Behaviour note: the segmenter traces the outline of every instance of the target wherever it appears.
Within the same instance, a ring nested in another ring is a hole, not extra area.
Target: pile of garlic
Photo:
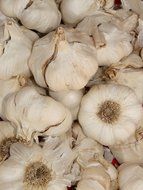
[[[0,126],[0,190],[67,190],[67,188],[73,188],[77,190],[142,190],[143,186],[143,72],[143,3],[139,0],[121,0],[122,5],[117,6],[115,0],[0,0]]]

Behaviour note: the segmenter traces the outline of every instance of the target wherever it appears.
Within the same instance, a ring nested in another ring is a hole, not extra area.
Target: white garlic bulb
[[[9,79],[15,76],[20,75],[26,76],[30,76],[30,71],[28,66],[28,62],[31,52],[33,42],[30,38],[25,35],[23,31],[20,27],[16,22],[12,20],[8,20],[3,28],[3,34],[4,35],[0,36],[0,79],[5,79],[3,80]]]
[[[85,90],[70,90],[66,91],[58,91],[60,92],[49,91],[50,96],[56,100],[60,102],[68,108],[71,112],[74,120],[78,119],[77,118],[78,113],[80,105],[81,100],[83,95],[83,91]]]
[[[134,54],[130,54],[130,56],[124,59],[120,62],[116,64],[111,65],[106,71],[105,69],[105,74],[107,78],[110,82],[113,82],[118,84],[127,86],[133,89],[135,92],[140,102],[143,103],[143,89],[142,85],[143,81],[143,71],[142,66],[143,68],[143,62],[141,58],[138,55]]]
[[[83,170],[82,174],[81,179],[78,183],[77,186],[77,190],[112,190],[116,190],[118,189],[117,180],[117,170],[112,165],[107,163],[107,165],[106,167],[100,163],[95,161],[93,161]]]
[[[108,1],[102,0],[69,0],[63,0],[61,4],[61,7],[62,17],[65,23],[74,25],[81,21],[84,17],[95,14],[96,10],[97,11],[104,6],[105,8],[109,8],[113,6],[113,0]]]
[[[9,17],[18,18],[25,27],[36,30],[42,33],[46,33],[53,30],[57,27],[59,26],[61,19],[61,15],[54,0],[22,0],[24,1],[18,0],[1,0],[0,3],[0,8],[3,13],[7,16]]]
[[[126,19],[120,19],[111,14],[104,13],[100,12],[102,13],[95,14],[94,16],[86,17],[82,22],[78,24],[77,29],[80,31],[84,32],[93,37],[95,47],[97,48],[97,59],[100,66],[106,65],[110,65],[119,61],[124,57],[129,55],[132,51],[133,47],[131,43],[134,37],[130,35],[130,31],[131,31],[135,28],[137,21],[137,15],[133,14]]]
[[[120,163],[141,163],[142,165],[143,161],[143,140],[142,138],[143,134],[143,130],[142,128],[138,130],[137,130],[135,135],[132,136],[122,144],[119,145],[111,146],[110,149],[115,157],[118,161]]]
[[[18,134],[30,141],[32,137],[36,138],[38,133],[39,133],[47,135],[60,135],[68,131],[68,130],[71,126],[72,122],[72,117],[70,111],[62,105],[62,104],[47,96],[43,96],[38,93],[33,87],[24,87],[19,91],[8,96],[4,99],[2,110],[2,114],[3,114],[5,118],[15,125],[17,128]]]
[[[143,168],[137,164],[124,164],[119,167],[119,174],[118,178],[120,190],[142,190],[143,188]]]
[[[10,158],[1,165],[0,166],[0,183],[2,189],[21,189],[19,190],[26,189],[32,189],[39,190],[37,189],[48,190],[65,190],[67,186],[71,186],[72,178],[71,169],[75,156],[74,152],[69,146],[68,142],[58,142],[60,143],[55,142],[52,146],[46,145],[41,149],[37,144],[34,144],[30,147],[23,145],[19,143],[13,144],[10,149]]]
[[[70,35],[66,35],[65,28],[59,27],[56,32],[50,33],[44,37],[36,41],[34,45],[31,57],[29,62],[29,66],[34,76],[36,83],[43,87],[49,86],[50,89],[54,91],[77,90],[82,89],[86,85],[90,78],[94,75],[97,70],[98,66],[96,59],[96,49],[89,45],[87,45],[76,39],[76,41],[72,40]],[[68,36],[70,36],[70,41],[69,43]],[[81,35],[82,37],[82,32]]]
[[[96,140],[104,145],[111,145],[123,143],[125,140],[135,133],[135,130],[138,128],[141,121],[142,113],[143,113],[142,106],[139,101],[133,90],[125,86],[110,84],[104,85],[96,85],[90,89],[90,91],[84,96],[82,100],[81,105],[79,112],[79,121],[86,135]]]

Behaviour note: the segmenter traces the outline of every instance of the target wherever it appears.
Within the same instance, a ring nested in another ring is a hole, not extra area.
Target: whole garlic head
[[[65,28],[59,27],[56,32],[53,32],[40,39],[35,42],[32,53],[29,63],[29,66],[34,76],[35,80],[40,86],[44,87],[48,86],[51,90],[55,91],[76,90],[82,89],[86,85],[90,78],[94,75],[97,70],[98,66],[96,59],[96,49],[90,45],[82,43],[80,39],[75,41],[68,33]],[[82,37],[82,32],[81,35]]]
[[[97,51],[97,59],[100,66],[104,66],[104,65],[108,66],[119,61],[124,57],[129,55],[132,51],[133,47],[131,43],[133,39],[133,36],[131,36],[130,31],[132,31],[136,25],[137,21],[137,15],[133,14],[126,19],[120,19],[111,14],[105,13],[100,12],[92,16],[86,17],[81,23],[80,22],[76,28],[78,30],[86,33],[93,38],[94,42],[94,46],[96,47]]]
[[[84,18],[90,15],[94,15],[99,9],[104,7],[106,9],[111,8],[113,6],[114,2],[113,0],[80,0],[63,0],[61,4],[61,9],[63,21],[67,24],[71,24],[74,25],[81,21]]]
[[[23,31],[14,20],[8,20],[2,29],[3,31],[2,36],[0,36],[0,79],[2,79],[6,80],[18,75],[22,75],[28,77],[30,76],[30,71],[28,65],[28,61],[31,54],[31,53],[33,42],[30,38],[25,35]]]
[[[39,190],[37,189],[46,190],[66,190],[67,186],[70,186],[73,178],[72,169],[73,163],[75,156],[74,152],[69,146],[68,142],[55,142],[52,146],[46,145],[42,148],[35,144],[29,147],[22,144],[18,143],[13,144],[10,149],[10,156],[7,161],[0,165],[0,183],[2,189],[11,189],[9,188],[16,189],[28,189],[26,190],[32,189]]]
[[[60,102],[68,108],[71,112],[74,120],[78,119],[77,118],[78,113],[80,105],[81,100],[83,95],[84,90],[69,90],[67,91],[58,91],[60,92],[49,91],[50,96],[56,100]]]
[[[12,123],[17,127],[18,134],[25,139],[30,140],[32,140],[32,137],[36,138],[38,134],[45,135],[50,135],[57,136],[63,134],[68,131],[71,126],[72,122],[72,117],[70,111],[62,105],[62,104],[47,96],[43,96],[38,93],[38,91],[32,87],[24,87],[19,91],[11,94],[4,99],[4,101],[2,109],[2,113],[6,119],[10,121]]]
[[[48,32],[53,30],[57,27],[59,26],[61,19],[61,15],[54,0],[22,0],[24,1],[18,0],[1,0],[0,3],[0,8],[3,13],[7,16],[9,17],[18,18],[25,27],[36,30],[42,33],[48,33]]]
[[[143,168],[137,164],[122,164],[119,168],[119,174],[118,178],[120,190],[142,190],[143,188]]]
[[[90,91],[84,96],[82,100],[78,118],[81,125],[86,135],[96,140],[104,145],[111,145],[123,143],[125,140],[135,133],[135,130],[138,128],[141,121],[142,113],[143,113],[142,106],[133,90],[125,86],[110,84],[103,85],[96,85],[90,89]]]

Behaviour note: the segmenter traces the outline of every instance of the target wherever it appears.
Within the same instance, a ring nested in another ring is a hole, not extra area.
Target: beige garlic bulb
[[[122,85],[128,86],[128,87],[132,88],[135,92],[140,102],[143,103],[143,89],[142,85],[143,81],[143,71],[142,66],[143,68],[143,62],[141,58],[138,55],[134,54],[130,54],[130,56],[124,59],[118,63],[116,64],[110,65],[112,66],[105,70],[103,76],[105,76],[104,78],[108,79],[106,80],[108,81]]]
[[[55,2],[55,0],[23,0],[25,1],[17,0],[1,0],[0,3],[0,9],[5,15],[9,17],[18,18],[25,27],[36,30],[42,33],[48,33],[48,32],[53,30],[60,25],[61,17],[60,11],[59,11]]]
[[[117,178],[117,170],[111,164],[107,164],[106,167],[100,163],[95,161],[91,161],[89,165],[85,168],[84,169],[81,175],[81,179],[78,183],[77,186],[77,190],[112,190],[116,190],[118,189]]]
[[[139,101],[133,90],[125,86],[110,84],[106,84],[104,85],[96,85],[83,97],[79,113],[79,121],[86,135],[96,140],[104,145],[111,145],[123,143],[125,140],[135,133],[135,131],[139,126],[141,119],[143,113],[142,106]]]
[[[71,0],[73,1],[67,0],[63,0],[61,4],[61,8],[62,16],[63,19],[66,24],[70,24],[74,25],[81,21],[84,17],[95,14],[95,12],[99,10],[99,9],[103,7],[108,8],[112,7],[114,3],[114,1],[112,0],[108,1],[104,0]]]
[[[10,121],[12,123],[17,127],[18,134],[28,140],[32,140],[32,137],[36,138],[38,134],[48,135],[52,135],[54,136],[63,134],[68,131],[68,130],[71,126],[72,122],[72,117],[70,111],[62,105],[62,104],[47,96],[43,96],[39,94],[37,90],[33,87],[25,87],[21,89],[21,90],[10,95],[5,98],[4,101],[2,109],[2,113],[6,119]]]
[[[86,32],[88,35],[93,37],[94,43],[95,48],[96,46],[97,52],[97,59],[100,66],[108,65],[106,66],[108,66],[119,61],[124,57],[129,55],[132,51],[133,47],[131,43],[134,38],[130,33],[135,27],[137,22],[137,15],[133,14],[126,19],[122,19],[122,20],[116,16],[116,17],[112,14],[101,12],[89,17],[85,18],[82,22],[78,24],[77,28],[79,31]]]
[[[143,161],[143,129],[141,128],[136,131],[135,135],[132,136],[122,144],[119,145],[111,146],[110,149],[112,152],[114,156],[118,161],[120,163],[141,163],[142,165]]]
[[[19,77],[20,76],[7,80],[0,80],[0,84],[1,88],[0,93],[0,118],[1,116],[4,120],[4,116],[2,114],[2,107],[4,98],[10,94],[18,91],[27,83],[27,80],[23,77]]]
[[[122,164],[119,168],[119,174],[118,178],[120,190],[142,190],[143,188],[143,169],[140,165],[136,164]]]
[[[4,35],[0,36],[0,79],[5,79],[3,80],[9,79],[15,76],[19,75],[30,76],[30,71],[28,66],[28,62],[31,52],[33,41],[34,40],[32,40],[26,36],[20,27],[16,22],[12,20],[8,20],[3,28],[3,34]]]
[[[69,90],[67,91],[58,91],[60,92],[49,91],[50,96],[56,100],[60,102],[68,108],[71,112],[74,120],[78,119],[77,118],[78,113],[80,105],[81,100],[84,92],[84,90]]]
[[[10,149],[11,145],[17,142],[24,143],[25,143],[27,142],[23,139],[18,137],[16,137],[16,131],[14,127],[8,122],[4,121],[0,121],[0,162],[2,162],[7,159],[10,155]],[[28,144],[28,142],[26,143]]]
[[[70,35],[71,32],[61,27],[59,27],[56,32],[53,32],[40,39],[35,42],[32,53],[29,63],[29,66],[34,76],[35,80],[37,84],[43,87],[49,87],[53,91],[77,90],[82,89],[86,85],[88,81],[96,72],[98,67],[96,59],[96,49],[93,47],[82,42],[83,37],[85,41],[85,34],[81,35],[81,39],[75,38],[75,33]]]
[[[71,186],[72,177],[71,170],[73,162],[75,158],[75,154],[69,146],[68,142],[55,142],[54,144],[46,145],[42,148],[35,144],[30,147],[23,145],[19,143],[13,144],[10,149],[10,158],[1,165],[0,166],[0,180],[1,188],[9,190],[12,189],[28,190],[32,189],[37,190],[41,189],[42,190],[66,190],[67,186]]]

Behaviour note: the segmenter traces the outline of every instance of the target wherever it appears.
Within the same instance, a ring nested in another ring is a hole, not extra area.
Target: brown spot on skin
[[[111,124],[115,123],[118,119],[120,115],[120,105],[117,103],[113,101],[108,100],[108,101],[103,102],[99,107],[99,109],[97,113],[98,116],[104,123]]]

